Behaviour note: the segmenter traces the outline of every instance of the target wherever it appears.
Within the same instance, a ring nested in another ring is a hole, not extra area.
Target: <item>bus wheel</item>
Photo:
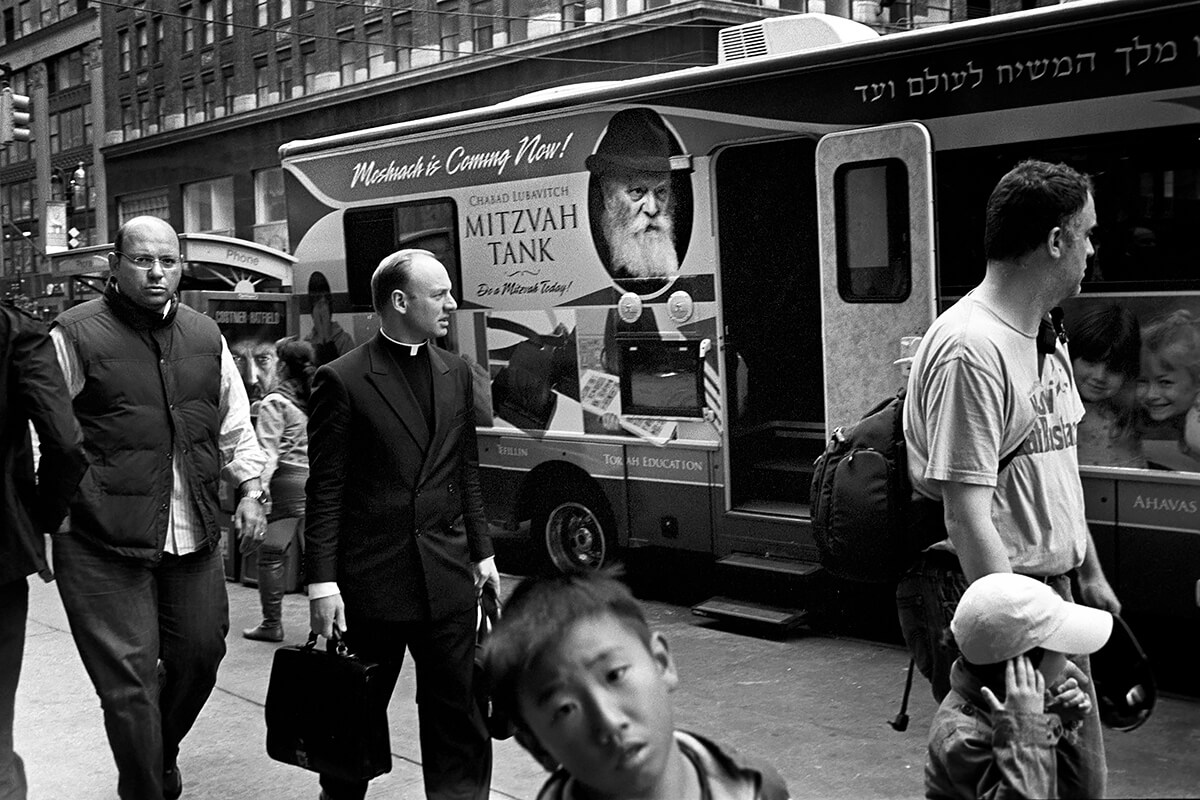
[[[614,554],[614,531],[608,514],[601,501],[585,494],[569,498],[557,493],[545,501],[534,516],[531,528],[547,567],[554,572],[589,571],[597,569],[611,561]]]

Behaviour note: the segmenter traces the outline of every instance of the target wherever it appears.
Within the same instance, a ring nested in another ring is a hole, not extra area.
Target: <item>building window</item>
[[[182,17],[182,48],[184,52],[192,52],[195,48],[195,34],[196,20],[192,15],[193,11],[192,7],[189,6],[180,8],[180,13]]]
[[[165,25],[162,17],[157,17],[152,21],[154,36],[154,45],[152,55],[153,63],[160,63],[163,57],[164,49]]]
[[[169,199],[166,190],[155,190],[118,198],[117,207],[119,225],[139,216],[155,216],[165,220],[169,220]]]
[[[222,70],[222,79],[224,110],[227,115],[234,113],[234,104],[236,96],[234,78],[234,68],[231,66],[225,66]]]
[[[51,153],[57,153],[85,146],[91,142],[91,124],[88,115],[90,104],[85,104],[49,114],[49,148]],[[140,133],[143,129],[134,116],[134,107],[132,103],[129,107],[130,114],[129,118],[130,128]]]
[[[76,50],[49,61],[48,66],[48,83],[52,90],[58,92],[86,84],[87,76],[83,63],[83,55],[81,50]]]
[[[284,190],[283,171],[280,167],[269,168],[255,172],[255,219],[257,223],[282,221],[287,219]]]
[[[471,22],[473,30],[473,40],[474,50],[477,52],[489,49],[493,46],[493,27],[492,0],[481,0],[471,4]]]
[[[410,69],[411,65],[412,37],[412,24],[411,13],[395,14],[392,19],[392,34],[395,53],[395,60],[397,72]]]
[[[260,107],[270,103],[270,72],[269,65],[265,57],[258,57],[254,63],[255,85],[256,89],[257,103]]]
[[[229,177],[219,179],[194,183],[185,185],[183,192],[184,216],[184,228],[186,232],[194,233],[203,232],[232,235],[234,231],[233,179]]]
[[[507,33],[506,42],[511,43],[527,40],[528,36],[528,10],[526,0],[504,0],[502,7],[502,13],[503,17],[502,24]]]
[[[155,89],[154,102],[155,125],[157,126],[157,131],[164,131],[166,127],[166,118],[167,106],[164,87],[159,87]]]
[[[990,16],[992,12],[990,0],[967,0],[966,7],[966,19],[976,19]]]
[[[202,0],[199,4],[199,13],[201,21],[201,45],[206,46],[211,45],[214,40],[214,9],[212,0]]]
[[[458,54],[459,29],[460,21],[458,15],[458,5],[457,0],[448,0],[437,4],[437,11],[439,23],[439,37],[440,59],[445,60],[455,58]]]
[[[561,15],[564,30],[582,26],[586,21],[586,6],[584,0],[562,0]]]
[[[31,0],[23,0],[19,4],[19,15],[21,35],[29,35],[35,31],[32,13],[32,4]]]
[[[142,97],[137,100],[137,107],[138,127],[142,135],[149,135],[152,133],[151,126],[153,122],[151,104],[151,99],[148,97]]]
[[[184,105],[184,115],[186,124],[191,124],[204,121],[203,114],[201,107],[199,87],[194,83],[184,87],[183,95]]]
[[[286,20],[292,18],[292,5],[291,0],[279,0],[279,20]]]
[[[261,28],[265,28],[270,24],[269,15],[268,0],[257,0],[256,4],[255,17],[256,25]]]
[[[135,30],[136,34],[137,52],[137,66],[144,67],[150,65],[149,38],[149,34],[146,24],[143,23],[136,26]]]
[[[120,72],[129,72],[132,68],[132,58],[130,34],[128,30],[118,31],[118,45]]]
[[[338,45],[341,80],[343,86],[350,85],[354,82],[356,65],[359,48],[359,43],[353,38],[355,33],[351,29],[338,32],[339,41]]]
[[[229,38],[232,34],[232,17],[231,0],[218,0],[216,13],[217,27],[217,34],[221,39]]]
[[[131,101],[124,101],[121,106],[122,131],[127,139],[139,138],[140,132],[136,129],[133,106]]]
[[[366,42],[368,77],[374,78],[389,74],[394,71],[394,62],[388,58],[388,48],[384,40],[382,20],[365,24],[364,30]]]
[[[276,167],[258,171],[254,174],[255,184],[255,214],[254,241],[285,252],[289,250],[288,241],[286,208],[282,168]]]
[[[214,75],[210,73],[202,77],[201,92],[201,103],[204,117],[209,120],[217,118],[217,95]]]
[[[303,77],[303,90],[305,94],[316,92],[316,79],[318,67],[315,42],[310,41],[302,44],[300,48],[300,60]]]
[[[277,90],[281,101],[291,99],[294,82],[294,72],[291,54],[288,50],[277,51]]]

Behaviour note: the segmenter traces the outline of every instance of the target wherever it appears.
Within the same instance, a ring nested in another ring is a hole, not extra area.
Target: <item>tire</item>
[[[613,562],[615,554],[615,528],[607,505],[597,492],[581,487],[569,487],[550,493],[540,504],[531,519],[531,535],[540,554],[544,569],[551,574],[595,570]]]

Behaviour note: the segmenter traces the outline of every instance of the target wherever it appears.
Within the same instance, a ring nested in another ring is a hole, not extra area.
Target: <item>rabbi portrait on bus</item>
[[[687,176],[691,171],[691,163],[659,115],[651,109],[635,108],[621,111],[614,115],[596,149],[585,161],[592,176],[589,192],[589,213],[597,249],[609,273],[622,288],[655,290],[678,273],[682,256],[680,245],[686,245],[686,235],[690,233],[690,187]]]

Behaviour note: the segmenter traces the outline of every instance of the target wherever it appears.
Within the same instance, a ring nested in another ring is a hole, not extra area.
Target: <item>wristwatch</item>
[[[251,489],[242,494],[241,499],[251,499],[257,502],[261,505],[266,505],[268,501],[267,493],[261,489]]]

